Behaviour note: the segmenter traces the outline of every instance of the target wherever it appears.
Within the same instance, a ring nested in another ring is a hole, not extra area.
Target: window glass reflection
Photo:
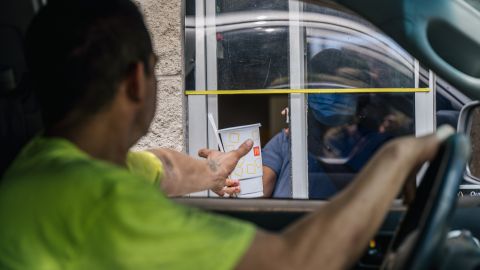
[[[327,199],[348,185],[378,149],[386,142],[397,136],[414,133],[414,95],[401,93],[376,93],[340,94],[308,94],[308,157],[309,179],[309,198],[318,199]],[[309,88],[332,88],[336,89],[414,87],[413,59],[405,57],[403,53],[395,51],[390,47],[381,46],[383,41],[364,34],[351,35],[351,29],[336,27],[335,31],[329,31],[319,28],[307,29],[307,84]],[[327,32],[331,35],[323,35]]]
[[[264,1],[246,1],[216,0],[216,33],[217,88],[224,90],[264,89],[275,88],[278,82],[282,82],[282,88],[289,88],[289,37],[288,0]],[[278,132],[285,127],[285,121],[280,114],[281,110],[288,105],[288,95],[220,95],[218,99],[218,109],[219,129],[256,123],[261,123],[260,133],[263,146]]]

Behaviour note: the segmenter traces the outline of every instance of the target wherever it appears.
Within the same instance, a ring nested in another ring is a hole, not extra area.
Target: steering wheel
[[[449,137],[441,146],[436,156],[428,168],[418,188],[417,193],[391,243],[381,269],[403,269],[418,270],[429,269],[443,246],[451,218],[456,205],[458,189],[470,154],[470,142],[464,135],[456,134]]]

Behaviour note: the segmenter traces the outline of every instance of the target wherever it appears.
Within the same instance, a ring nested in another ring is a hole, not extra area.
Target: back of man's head
[[[66,126],[77,124],[86,118],[108,106],[114,97],[119,84],[137,62],[143,62],[147,73],[151,72],[148,65],[152,52],[152,44],[141,14],[136,6],[128,0],[51,0],[39,13],[33,20],[27,33],[26,55],[28,64],[37,94],[41,104],[43,117],[47,129],[59,123]]]

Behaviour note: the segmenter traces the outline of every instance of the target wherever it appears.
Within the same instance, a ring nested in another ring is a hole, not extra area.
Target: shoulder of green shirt
[[[149,182],[153,184],[159,184],[162,179],[164,175],[163,165],[159,158],[154,154],[148,151],[130,151],[127,155],[127,161],[126,161],[129,171],[136,175],[140,176],[145,179]]]
[[[33,138],[22,150],[11,167],[23,167],[25,162],[34,162],[37,158],[41,158],[43,162],[47,158],[62,157],[62,160],[68,159],[77,160],[78,157],[85,158],[90,158],[87,154],[77,148],[78,147],[66,139],[60,138],[54,138],[44,137],[40,135]],[[155,184],[159,184],[163,177],[164,173],[162,162],[153,153],[146,151],[131,151],[127,153],[126,164],[129,171],[133,174],[140,177],[150,183]],[[103,163],[103,161],[97,160],[98,162]]]

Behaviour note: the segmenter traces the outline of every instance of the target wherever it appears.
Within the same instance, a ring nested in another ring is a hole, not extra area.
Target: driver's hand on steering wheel
[[[438,128],[436,132],[430,135],[424,136],[414,140],[409,140],[412,138],[403,138],[399,140],[408,140],[400,143],[413,143],[419,145],[417,146],[413,145],[406,148],[412,150],[417,150],[417,153],[413,153],[412,157],[415,157],[420,165],[416,169],[412,171],[410,175],[406,181],[402,191],[403,195],[403,203],[406,205],[410,205],[413,201],[415,197],[416,189],[417,185],[416,181],[418,173],[423,166],[424,162],[431,160],[435,155],[441,142],[445,141],[449,136],[455,133],[455,129],[449,125],[443,125]]]

